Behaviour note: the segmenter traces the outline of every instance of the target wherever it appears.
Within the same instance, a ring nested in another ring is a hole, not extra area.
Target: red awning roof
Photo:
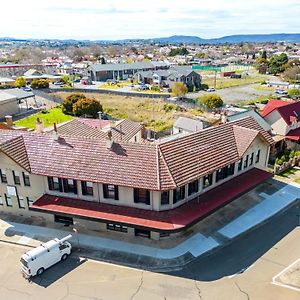
[[[270,173],[257,169],[251,169],[251,170],[207,192],[199,197],[199,202],[195,199],[184,204],[177,208],[166,211],[154,211],[101,203],[75,199],[59,197],[46,194],[33,203],[30,209],[48,213],[60,213],[75,217],[96,220],[102,222],[115,222],[131,226],[141,227],[159,231],[177,231],[206,216],[218,208],[224,205],[272,176]]]
[[[288,133],[285,137],[286,138],[292,140],[298,141],[300,138],[300,128],[296,128],[298,129],[290,130]]]

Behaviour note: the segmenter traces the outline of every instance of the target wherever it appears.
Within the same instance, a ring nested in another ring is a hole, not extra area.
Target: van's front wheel
[[[63,256],[61,258],[62,261],[66,260],[68,256],[67,254],[63,254]]]
[[[41,275],[44,271],[44,268],[40,268],[39,270],[38,268],[37,275]]]

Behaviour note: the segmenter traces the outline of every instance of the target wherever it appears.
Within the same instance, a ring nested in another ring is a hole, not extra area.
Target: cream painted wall
[[[281,135],[285,136],[289,129],[288,126],[282,118],[280,114],[279,114],[277,110],[274,110],[264,118],[271,126],[273,130],[274,133],[280,135]]]
[[[14,99],[9,101],[0,103],[0,118],[2,118],[6,116],[7,115],[14,115],[18,113],[19,111],[19,107],[16,99]]]

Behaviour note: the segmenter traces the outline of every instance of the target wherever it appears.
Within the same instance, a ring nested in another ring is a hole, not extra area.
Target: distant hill
[[[112,40],[95,40],[97,41],[81,40],[67,39],[63,40],[53,39],[19,39],[7,37],[0,38],[0,42],[16,42],[20,41],[25,42],[47,42],[54,42],[52,41],[68,44],[74,44],[78,43],[82,44],[99,43],[111,44],[112,43],[124,43],[128,44],[139,43],[149,43],[172,44],[207,44],[230,43],[253,42],[261,43],[266,42],[282,42],[280,41],[300,43],[300,34],[288,34],[282,33],[280,34],[260,34],[238,35],[224,36],[224,37],[209,39],[204,39],[196,36],[178,35],[174,35],[169,37],[165,37],[148,39],[134,39]]]

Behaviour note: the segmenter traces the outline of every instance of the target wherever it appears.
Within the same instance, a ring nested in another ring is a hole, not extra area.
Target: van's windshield
[[[29,267],[28,266],[27,260],[26,262],[22,257],[20,261],[25,267]]]

